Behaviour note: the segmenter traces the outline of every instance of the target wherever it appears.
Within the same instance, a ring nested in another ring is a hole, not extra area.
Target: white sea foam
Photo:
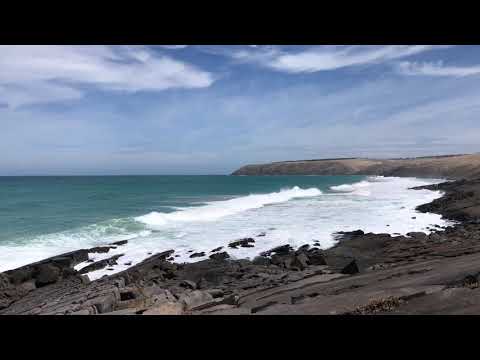
[[[351,193],[357,195],[365,196],[369,196],[371,193],[369,189],[371,187],[372,183],[373,182],[366,181],[362,181],[357,183],[351,184],[346,184],[335,186],[330,187],[331,190],[336,192]]]
[[[252,194],[247,196],[221,201],[210,202],[203,206],[197,207],[184,208],[172,213],[166,213],[152,212],[143,216],[137,217],[136,220],[153,227],[163,226],[170,222],[204,222],[215,221],[221,218],[243,212],[248,210],[261,208],[267,205],[283,203],[296,198],[314,197],[323,194],[318,188],[302,189],[296,186],[295,187],[277,192],[266,194]]]
[[[121,271],[141,261],[154,253],[175,248],[176,262],[198,261],[206,258],[189,259],[191,251],[205,251],[207,255],[211,249],[225,245],[234,240],[245,237],[254,237],[256,241],[253,248],[228,249],[229,254],[235,258],[252,257],[277,245],[290,244],[295,247],[318,240],[324,249],[335,245],[333,233],[343,230],[348,231],[361,229],[367,232],[405,234],[411,231],[429,232],[428,226],[436,224],[443,226],[450,224],[437,214],[419,213],[415,211],[416,206],[430,202],[441,196],[440,192],[425,190],[410,190],[411,187],[435,183],[442,180],[427,180],[411,178],[369,177],[360,182],[335,186],[323,193],[317,188],[303,189],[297,187],[267,194],[254,194],[231,199],[211,202],[167,213],[154,212],[135,218],[113,220],[66,232],[41,236],[20,246],[4,245],[0,247],[0,271],[7,270],[63,252],[105,244],[115,241],[129,239],[128,243],[104,254],[90,254],[91,258],[96,261],[119,254],[123,254],[113,272],[105,269],[88,274],[91,279]],[[77,270],[89,264],[85,262],[76,266]],[[263,231],[267,235],[257,237]]]

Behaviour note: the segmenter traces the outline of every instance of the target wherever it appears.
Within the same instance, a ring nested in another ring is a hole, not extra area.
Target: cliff
[[[426,157],[395,159],[368,159],[364,158],[332,159],[309,160],[277,162],[267,164],[247,165],[233,172],[232,175],[378,175],[385,176],[416,177],[459,179],[464,178],[468,179],[480,177],[480,154],[471,154],[469,155],[453,155]]]

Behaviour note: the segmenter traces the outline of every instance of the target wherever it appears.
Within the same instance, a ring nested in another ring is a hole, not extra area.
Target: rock
[[[220,289],[210,289],[205,291],[210,294],[214,299],[222,297],[224,295],[224,291]]]
[[[299,253],[304,252],[309,250],[310,246],[309,244],[306,244],[301,246],[297,249],[296,253]]]
[[[184,305],[178,302],[167,302],[151,308],[143,312],[142,315],[182,315],[184,311]]]
[[[37,267],[37,269],[34,275],[35,281],[35,286],[40,287],[57,282],[59,280],[61,272],[59,268],[54,266],[50,264],[45,264]]]
[[[261,232],[261,233],[256,236],[259,237],[265,237],[266,235],[266,233],[265,232]]]
[[[104,295],[96,297],[92,299],[88,300],[84,303],[81,305],[85,306],[92,305],[96,308],[97,312],[101,314],[113,311],[117,300],[114,294],[115,293],[108,293]]]
[[[341,271],[342,274],[349,274],[351,275],[359,273],[359,270],[355,260],[352,260],[348,265],[344,267]]]
[[[123,254],[118,254],[106,259],[100,260],[84,267],[78,271],[81,274],[86,274],[90,272],[102,269],[108,266],[118,265],[117,264],[117,260],[121,257],[125,255]],[[114,269],[108,268],[106,269],[110,271]]]
[[[100,247],[95,247],[88,250],[88,253],[105,253],[109,252],[112,248],[111,246],[104,246]]]
[[[123,241],[119,241],[111,243],[111,245],[115,245],[119,246],[124,245],[128,243],[128,240],[121,240]]]
[[[259,255],[263,256],[269,256],[272,254],[281,255],[285,255],[291,252],[293,249],[290,245],[286,244],[288,245],[284,245],[276,247],[268,251],[264,252]]]
[[[426,234],[422,232],[410,232],[406,234],[408,237],[420,239],[421,238],[425,238],[426,236]]]
[[[297,255],[296,254],[295,260],[296,258],[295,265],[298,267],[302,270],[308,267],[309,263],[309,258],[305,253],[301,253]]]
[[[228,253],[226,252],[220,252],[222,253],[218,253],[210,255],[209,258],[216,261],[222,261],[230,257]]]
[[[214,302],[213,296],[207,292],[198,290],[196,290],[189,293],[184,293],[180,295],[179,300],[181,302],[185,305],[185,310],[190,310],[201,307]]]
[[[223,249],[223,246],[216,248],[211,251],[211,253],[219,252],[219,251]]]
[[[28,280],[32,279],[33,275],[33,270],[32,268],[27,266],[28,267],[24,267],[6,272],[10,279],[10,282],[15,285],[20,284]]]
[[[254,247],[249,243],[255,243],[255,240],[252,238],[246,238],[238,240],[231,242],[228,246],[231,248],[236,249],[238,246],[243,247]]]
[[[197,253],[194,253],[189,256],[191,258],[204,257],[205,255],[206,257],[205,252],[201,252]]]
[[[197,284],[195,282],[188,280],[183,280],[180,284],[180,286],[194,290],[197,288]]]
[[[128,262],[123,264],[126,266],[131,266],[132,264],[132,262]]]
[[[308,263],[311,265],[325,265],[327,264],[322,251],[318,249],[310,249],[307,254],[308,258]]]
[[[253,259],[252,263],[255,265],[267,266],[271,264],[271,260],[269,258],[261,256],[258,256]]]
[[[73,266],[74,264],[74,260],[72,257],[64,256],[57,256],[59,257],[52,258],[52,263],[54,263],[57,267],[62,268],[68,268]]]

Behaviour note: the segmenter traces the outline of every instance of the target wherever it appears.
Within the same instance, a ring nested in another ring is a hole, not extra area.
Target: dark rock
[[[267,266],[271,264],[271,260],[269,258],[261,256],[258,256],[254,258],[252,262],[254,265]]]
[[[228,253],[226,252],[220,252],[222,253],[218,253],[210,255],[209,258],[216,261],[222,261],[230,257]]]
[[[132,264],[132,262],[128,262],[123,264],[126,266],[131,266]]]
[[[265,237],[266,235],[266,233],[265,232],[261,232],[261,233],[256,236],[259,237]]]
[[[123,241],[119,241],[111,243],[111,245],[117,245],[119,246],[124,245],[128,243],[128,240],[121,240]]]
[[[308,267],[309,263],[309,258],[305,253],[301,253],[295,256],[295,260],[292,265],[300,270],[303,270]]]
[[[183,280],[180,284],[180,286],[194,290],[197,288],[197,284],[195,282],[188,280]]]
[[[38,287],[43,287],[43,286],[57,282],[59,280],[61,272],[59,268],[50,264],[45,264],[37,267],[36,271],[34,275],[35,280],[35,285]]]
[[[326,265],[326,261],[325,259],[322,251],[314,248],[315,249],[310,249],[307,254],[308,258],[308,263],[311,265]]]
[[[242,239],[229,243],[228,247],[235,249],[239,247],[237,246],[244,247],[253,247],[253,246],[248,244],[253,243],[256,241],[252,238],[245,238],[243,239]]]
[[[359,270],[357,264],[355,260],[352,260],[348,265],[344,267],[341,271],[342,274],[349,274],[351,275],[359,273]]]
[[[290,253],[294,249],[289,245],[288,244],[286,245],[279,246],[267,251],[260,254],[262,256],[269,256],[272,254],[281,255],[285,255]]]
[[[120,255],[116,255],[109,258],[98,261],[86,266],[79,270],[80,275],[81,274],[86,274],[90,272],[102,269],[108,266],[117,265],[117,260],[121,257],[125,255],[123,254],[118,254]],[[106,269],[109,270],[111,269]]]
[[[219,251],[223,249],[223,246],[216,248],[211,251],[211,253],[219,252]]]
[[[310,246],[309,244],[306,244],[301,246],[297,249],[296,253],[298,254],[299,253],[305,252],[309,250]]]
[[[220,297],[224,296],[224,291],[220,289],[210,289],[205,291],[210,294],[214,299],[220,298]]]
[[[88,253],[106,253],[110,251],[113,247],[111,246],[103,246],[99,247],[95,247],[88,250]]]
[[[197,253],[194,253],[189,256],[190,258],[194,258],[201,257],[205,256],[205,252],[201,252]]]

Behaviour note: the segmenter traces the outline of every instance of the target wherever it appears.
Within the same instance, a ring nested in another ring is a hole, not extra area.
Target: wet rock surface
[[[172,250],[156,254],[124,271],[90,282],[86,275],[102,266],[108,268],[118,261],[121,254],[88,264],[89,254],[108,253],[112,246],[85,249],[61,255],[0,274],[0,314],[66,314],[77,315],[100,314],[122,315],[237,314],[428,314],[467,314],[480,312],[479,276],[480,272],[480,180],[468,180],[435,185],[431,187],[445,192],[444,197],[419,207],[419,211],[434,211],[461,222],[445,229],[434,228],[430,234],[410,233],[405,236],[365,233],[361,230],[338,233],[338,243],[330,249],[322,250],[315,246],[315,240],[296,249],[286,244],[264,252],[252,260],[236,259],[218,247],[214,251],[190,254],[202,254],[195,263],[175,264]],[[228,243],[233,256],[236,248],[254,245],[251,237]],[[78,271],[73,268],[84,261],[87,265]]]

